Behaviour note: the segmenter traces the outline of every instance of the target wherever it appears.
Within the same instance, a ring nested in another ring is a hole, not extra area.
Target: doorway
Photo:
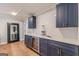
[[[7,39],[8,43],[10,43],[14,42],[19,41],[19,24],[17,23],[8,23],[7,26],[7,32],[8,36],[7,34],[8,40]]]

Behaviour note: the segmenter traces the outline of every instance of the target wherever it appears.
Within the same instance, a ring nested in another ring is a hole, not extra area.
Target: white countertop
[[[69,44],[78,45],[79,47],[79,40],[75,40],[65,39],[64,40],[60,39],[53,39],[51,36],[51,38],[44,36],[32,34],[25,34],[28,35],[38,37],[48,39],[60,42],[69,43]]]

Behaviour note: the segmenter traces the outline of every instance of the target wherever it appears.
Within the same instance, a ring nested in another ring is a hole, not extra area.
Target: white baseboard
[[[24,39],[20,39],[20,41],[24,41]]]
[[[8,44],[6,43],[8,42],[4,42],[0,43],[0,45]]]
[[[8,44],[7,43],[7,42],[1,42],[0,45]],[[20,41],[24,41],[22,38]]]

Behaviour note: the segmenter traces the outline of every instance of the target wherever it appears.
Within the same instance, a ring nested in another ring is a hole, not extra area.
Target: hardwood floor
[[[1,45],[0,48],[0,53],[5,53],[9,55],[10,56],[40,56],[38,54],[26,47],[25,46],[23,42],[17,42],[8,44],[4,45]]]

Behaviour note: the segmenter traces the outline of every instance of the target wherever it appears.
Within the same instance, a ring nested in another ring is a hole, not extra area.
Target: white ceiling
[[[56,5],[57,4],[51,3],[0,3],[0,15],[11,15],[12,12],[16,12],[18,14],[16,16],[12,16],[22,20],[23,18],[27,17],[32,14],[36,15],[36,16],[41,14],[49,10],[53,9]]]

